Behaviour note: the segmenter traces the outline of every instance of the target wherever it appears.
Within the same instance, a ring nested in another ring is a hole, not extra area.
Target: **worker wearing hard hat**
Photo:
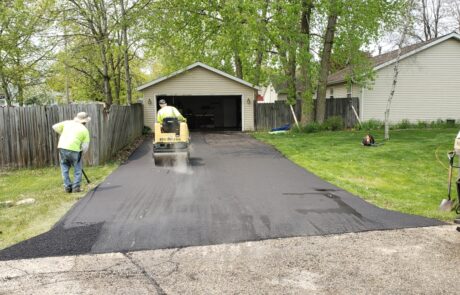
[[[168,106],[165,100],[162,98],[159,102],[160,108],[157,115],[157,122],[161,124],[162,124],[164,119],[167,118],[177,118],[180,122],[185,122],[186,120],[176,108],[172,106]]]
[[[60,134],[58,146],[60,157],[60,163],[62,175],[64,181],[65,191],[69,193],[74,192],[81,192],[80,185],[82,177],[82,154],[88,150],[90,141],[89,131],[85,126],[91,119],[86,112],[81,112],[72,120],[63,121],[52,126],[53,130]],[[69,171],[72,165],[74,168],[74,180],[72,184],[69,175]]]

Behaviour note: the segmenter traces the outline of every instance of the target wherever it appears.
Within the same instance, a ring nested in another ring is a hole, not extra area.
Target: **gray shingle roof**
[[[394,50],[389,52],[375,56],[370,58],[374,68],[396,59],[398,54],[398,50]],[[344,82],[347,74],[350,72],[350,67],[347,67],[334,73],[328,76],[328,85],[333,84]],[[407,46],[402,48],[401,56],[409,53],[415,50],[431,43],[443,37],[438,37],[428,41],[422,42]]]

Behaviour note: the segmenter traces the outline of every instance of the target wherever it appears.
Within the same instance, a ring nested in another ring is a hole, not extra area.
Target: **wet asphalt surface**
[[[366,231],[441,225],[441,221],[380,209],[347,192],[324,181],[288,160],[273,148],[241,133],[192,133],[191,161],[189,166],[179,165],[172,167],[156,167],[152,158],[150,140],[143,143],[132,156],[101,184],[82,199],[48,232],[0,251],[0,260],[93,253],[120,252],[230,243],[297,236],[323,235]]]

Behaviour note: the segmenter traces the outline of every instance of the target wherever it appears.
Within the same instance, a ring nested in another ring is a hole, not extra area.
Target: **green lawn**
[[[83,192],[70,194],[64,192],[60,170],[58,167],[54,167],[37,169],[25,169],[0,172],[0,202],[9,200],[16,201],[27,198],[32,198],[37,199],[35,203],[31,205],[16,206],[8,208],[0,208],[0,249],[47,231],[57,222],[78,199],[84,196],[87,191],[99,183],[119,165],[115,163],[111,163],[103,166],[93,167],[85,167],[85,171],[92,182],[89,187],[83,177],[82,186]]]
[[[454,140],[458,132],[458,129],[420,129],[416,130],[391,130],[391,140],[378,147],[365,147],[360,144],[365,132],[359,131],[324,132],[307,134],[303,133],[293,133],[273,135],[266,133],[254,133],[255,137],[274,146],[289,159],[326,180],[380,207],[411,214],[415,214],[447,221],[451,221],[455,215],[453,212],[441,212],[437,209],[441,200],[447,196],[447,186],[448,162],[446,153],[453,149]],[[372,131],[378,142],[382,142],[383,131]],[[456,196],[455,186],[453,185],[453,196]],[[453,181],[458,176],[455,170]]]

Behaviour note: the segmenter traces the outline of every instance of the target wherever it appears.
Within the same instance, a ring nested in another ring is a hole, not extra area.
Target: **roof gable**
[[[193,64],[188,66],[187,67],[174,72],[166,76],[164,76],[150,82],[140,86],[136,90],[141,91],[152,86],[169,79],[177,76],[185,72],[193,69],[197,67],[200,67],[219,75],[234,81],[240,84],[244,85],[253,89],[258,89],[257,87],[250,83],[246,81],[236,77],[205,64],[200,62],[197,62]]]
[[[401,49],[401,53],[400,60],[402,60],[434,46],[447,40],[452,38],[460,41],[460,34],[453,32],[453,33],[426,41],[407,46]],[[374,71],[378,70],[394,63],[395,63],[398,55],[398,50],[393,50],[393,51],[376,56],[370,58],[372,62]],[[328,85],[341,83],[345,81],[346,76],[349,71],[349,66],[332,74],[328,76]]]

